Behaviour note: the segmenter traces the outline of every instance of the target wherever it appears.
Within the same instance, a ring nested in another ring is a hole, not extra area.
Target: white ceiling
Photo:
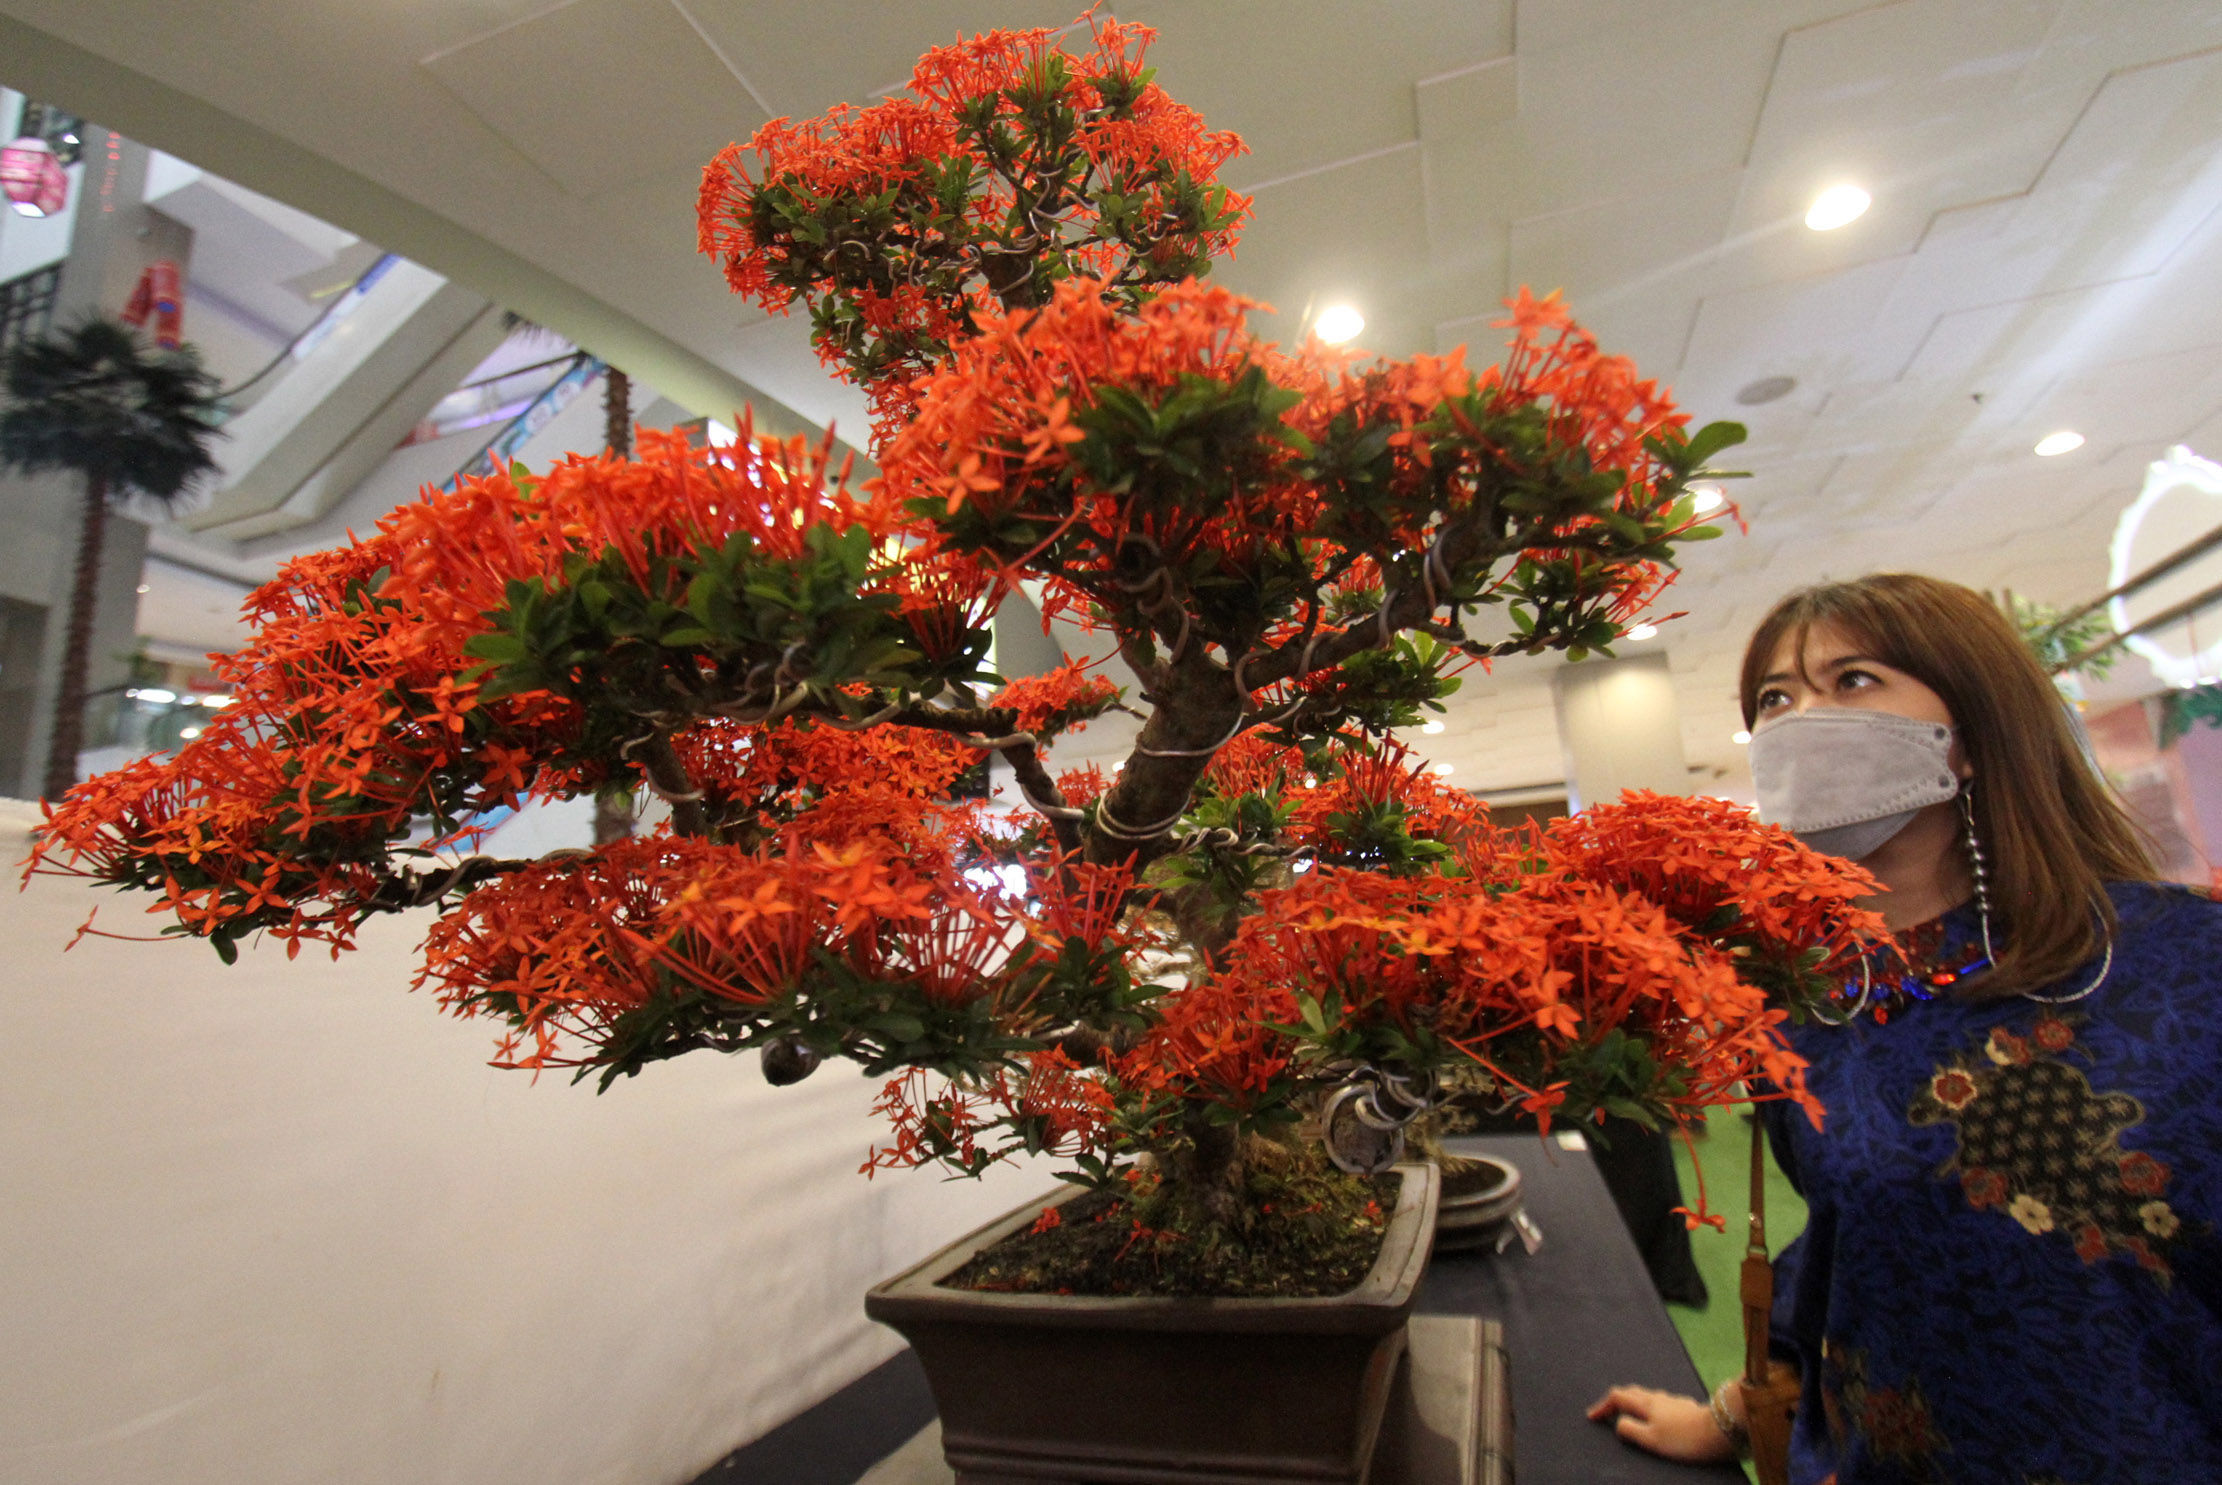
[[[1653,642],[1674,657],[1690,761],[1740,772],[1731,689],[1737,643],[1766,604],[1793,584],[1904,566],[2065,603],[2104,587],[2106,537],[2149,462],[2176,441],[2222,454],[2222,8],[2207,0],[1516,0],[1135,0],[1118,14],[1158,26],[1160,81],[1252,147],[1225,175],[1257,196],[1256,218],[1225,281],[1279,306],[1288,331],[1307,306],[1347,297],[1370,321],[1362,343],[1391,354],[1473,343],[1476,361],[1494,355],[1493,305],[1512,286],[1559,287],[1606,344],[1670,383],[1699,419],[1742,414],[1754,437],[1738,457],[1750,534],[1694,549],[1671,606],[1691,610]],[[1064,24],[1074,4],[735,0],[226,0],[0,0],[0,81],[71,100],[72,81],[126,109],[116,67],[187,97],[193,139],[222,153],[225,128],[368,183],[359,220],[329,202],[296,203],[519,307],[488,262],[517,262],[817,420],[862,432],[861,400],[819,372],[798,319],[770,321],[731,298],[693,246],[694,186],[710,153],[775,114],[803,115],[890,89],[924,46],[995,24]],[[1526,662],[1469,685],[1448,733],[1424,741],[1474,787],[1507,787],[1561,776],[1544,663]],[[1834,180],[1857,180],[1876,197],[1866,218],[1828,235],[1801,226],[1811,196]],[[376,219],[388,195],[498,255],[428,251]],[[284,170],[237,149],[212,167],[284,200]],[[1764,407],[1738,408],[1736,390],[1766,376],[1795,376],[1797,391]],[[2038,461],[2030,445],[2063,425],[2090,439],[2076,454]],[[168,149],[163,114],[150,108],[127,132]],[[542,311],[534,316],[596,349],[594,337]]]

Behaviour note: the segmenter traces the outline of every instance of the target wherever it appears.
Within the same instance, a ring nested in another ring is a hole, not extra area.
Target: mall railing
[[[453,491],[465,480],[490,475],[507,465],[522,446],[606,371],[605,363],[581,351],[574,356],[571,368],[549,385],[441,487]]]
[[[394,254],[384,254],[365,270],[317,319],[297,334],[259,370],[242,382],[219,393],[229,416],[234,416],[259,400],[281,379],[274,374],[305,359],[358,309],[372,287],[400,259]]]

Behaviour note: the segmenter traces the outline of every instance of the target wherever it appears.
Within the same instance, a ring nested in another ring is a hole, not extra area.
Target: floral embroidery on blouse
[[[2076,1019],[2046,1010],[2024,1031],[1994,1026],[1978,1047],[1937,1068],[1911,1102],[1907,1116],[1914,1125],[1952,1124],[1958,1133],[1957,1148],[1937,1174],[1957,1181],[1971,1209],[2000,1212],[2032,1236],[2064,1238],[2086,1265],[2115,1254],[2131,1258],[2165,1286],[2173,1277],[2166,1253],[2182,1224],[2166,1197],[2172,1172],[2147,1152],[2121,1149],[2121,1136],[2146,1118],[2139,1100],[2122,1092],[2100,1094],[2065,1056],[2076,1050]]]

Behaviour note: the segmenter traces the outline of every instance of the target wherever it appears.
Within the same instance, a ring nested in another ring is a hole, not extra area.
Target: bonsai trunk
[[[90,474],[86,478],[84,511],[70,609],[42,793],[46,800],[59,801],[76,782],[78,758],[82,745],[90,646],[97,610],[99,569],[106,529],[108,482],[104,475]]]
[[[1221,1227],[1235,1226],[1241,1214],[1244,1178],[1237,1127],[1231,1123],[1217,1123],[1208,1118],[1209,1106],[1194,1099],[1186,1103],[1181,1128],[1188,1145],[1164,1163],[1165,1177],[1174,1189],[1176,1206],[1194,1206],[1209,1222]]]

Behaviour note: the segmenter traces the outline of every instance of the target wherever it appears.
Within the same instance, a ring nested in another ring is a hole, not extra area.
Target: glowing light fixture
[[[202,729],[195,727],[188,727],[181,730],[179,735],[182,740],[190,740],[199,737],[202,733]]]
[[[1841,184],[1827,188],[1815,198],[1804,219],[1806,225],[1814,231],[1828,231],[1842,227],[1857,219],[1867,211],[1872,201],[1870,194],[1856,185]]]
[[[132,693],[136,699],[158,705],[173,705],[177,700],[177,694],[166,689],[154,688],[145,688]]]
[[[1445,724],[1440,720],[1430,720],[1424,724],[1422,729],[1424,733],[1432,735],[1441,734],[1445,729]]]
[[[1644,623],[1633,626],[1625,632],[1625,638],[1631,641],[1642,641],[1654,638],[1659,632],[1657,626],[1648,623]]]
[[[2082,446],[2086,441],[2083,435],[2072,430],[2059,430],[2045,436],[2034,447],[2034,453],[2041,457],[2052,457],[2068,453]]]
[[[1747,730],[1740,729],[1732,734],[1732,742],[1738,746],[1748,745],[1751,739],[1751,733]]]
[[[1447,762],[1441,762],[1431,765],[1431,771],[1438,776],[1447,776],[1454,772],[1454,765]]]
[[[1688,487],[1694,513],[1701,516],[1710,514],[1721,509],[1727,503],[1725,492],[1716,484],[1704,483]]]
[[[1329,305],[1319,313],[1313,324],[1313,333],[1322,342],[1328,344],[1340,344],[1350,341],[1363,331],[1366,322],[1358,310],[1346,304]]]
[[[2150,466],[2139,496],[2120,516],[2110,548],[2109,588],[2118,588],[2154,557],[2153,545],[2163,552],[2178,548],[2189,535],[2212,528],[2213,502],[2222,501],[2222,466],[2179,444]],[[2122,644],[2146,660],[2157,679],[2170,686],[2186,688],[2203,684],[2222,672],[2222,638],[2199,645],[2197,628],[2189,628],[2192,642],[2188,649],[2164,646],[2149,634],[2130,635]],[[2138,602],[2148,615],[2196,591],[2197,585],[2212,581],[2210,566],[2200,565],[2156,583]],[[2126,600],[2118,597],[2109,602],[2107,613],[2117,634],[2131,630],[2137,622]],[[2150,546],[2138,551],[2140,530],[2150,522],[2155,526]],[[2155,510],[2166,502],[2175,507],[2155,518]],[[2178,496],[2197,496],[2187,508]]]

